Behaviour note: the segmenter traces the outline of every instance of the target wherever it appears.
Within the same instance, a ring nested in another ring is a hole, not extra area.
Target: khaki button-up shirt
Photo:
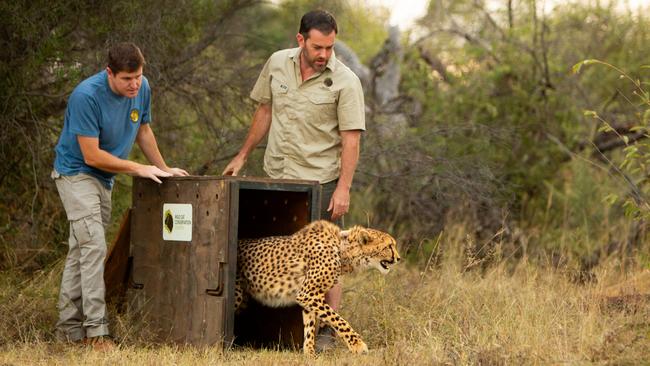
[[[254,100],[262,104],[272,103],[272,119],[264,161],[264,169],[271,178],[282,179],[300,179],[315,180],[324,183],[337,179],[340,172],[341,138],[339,131],[352,130],[365,130],[365,112],[363,91],[358,77],[332,54],[326,68],[303,82],[300,70],[300,47],[278,51],[269,58],[259,76],[250,96]]]

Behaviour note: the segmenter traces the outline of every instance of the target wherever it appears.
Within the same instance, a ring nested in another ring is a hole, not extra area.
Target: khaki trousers
[[[107,312],[105,303],[104,262],[107,251],[105,232],[110,220],[111,212],[111,190],[107,188],[96,178],[82,173],[72,176],[64,176],[53,170],[52,177],[55,182],[69,222],[69,248],[62,277],[58,306],[59,318],[56,326],[58,335],[68,341],[75,342],[87,337],[109,335]]]

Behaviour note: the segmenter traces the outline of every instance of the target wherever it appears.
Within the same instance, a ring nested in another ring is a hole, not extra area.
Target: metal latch
[[[217,275],[218,273],[217,282],[218,286],[216,288],[210,289],[206,289],[206,294],[212,296],[222,296],[224,288],[223,283],[223,263],[219,263],[218,266]]]

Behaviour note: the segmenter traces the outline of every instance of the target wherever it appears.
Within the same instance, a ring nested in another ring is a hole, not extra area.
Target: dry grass
[[[122,345],[118,351],[102,354],[53,341],[52,330],[56,317],[55,303],[61,266],[37,274],[28,282],[16,283],[8,273],[0,279],[0,314],[3,326],[0,330],[0,365],[66,365],[70,364],[169,365],[223,364],[244,365],[309,365],[332,364],[355,365],[378,364],[404,365],[457,364],[577,364],[592,363],[641,364],[650,360],[650,302],[643,286],[649,277],[647,270],[640,269],[623,273],[615,261],[607,261],[594,270],[598,281],[587,285],[574,283],[564,271],[536,266],[525,261],[513,264],[504,260],[480,269],[469,269],[460,249],[425,270],[415,265],[401,265],[385,277],[374,272],[362,273],[349,278],[344,282],[345,292],[342,313],[363,336],[371,349],[368,355],[352,356],[343,347],[311,359],[295,352],[268,350],[200,348],[150,345],[140,323],[124,316],[114,316],[112,325]],[[443,239],[443,243],[451,248],[460,243]],[[622,283],[642,284],[631,287]]]

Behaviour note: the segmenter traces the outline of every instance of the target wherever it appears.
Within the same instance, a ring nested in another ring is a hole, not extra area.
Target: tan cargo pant
[[[62,277],[58,306],[59,319],[56,325],[58,336],[70,342],[78,341],[86,337],[95,337],[109,334],[107,313],[105,303],[104,262],[107,251],[105,236],[105,230],[109,223],[111,214],[111,190],[106,188],[97,178],[82,173],[72,176],[64,176],[53,170],[52,177],[55,182],[69,222],[69,248]]]

